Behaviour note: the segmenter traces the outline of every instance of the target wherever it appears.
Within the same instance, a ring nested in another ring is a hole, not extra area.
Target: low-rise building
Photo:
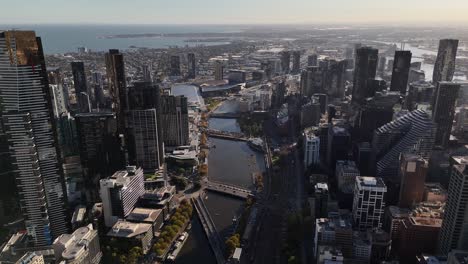
[[[149,251],[151,247],[151,243],[154,236],[152,230],[152,225],[144,223],[136,223],[130,222],[123,220],[118,220],[107,234],[107,236],[115,239],[125,245],[129,245],[131,247],[127,249],[134,247],[140,247],[143,251],[144,255]]]
[[[78,228],[71,234],[64,234],[60,236],[54,241],[53,246],[55,257],[57,262],[71,264],[99,264],[102,257],[102,253],[100,249],[99,237],[96,230],[94,230],[91,224],[90,225]]]
[[[152,225],[153,233],[157,232],[162,227],[164,220],[164,215],[161,209],[136,208],[126,217],[127,222],[128,221],[138,223],[145,223],[150,224]]]

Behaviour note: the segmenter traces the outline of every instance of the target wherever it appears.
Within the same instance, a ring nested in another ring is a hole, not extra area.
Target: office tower
[[[189,145],[189,135],[188,112],[188,107],[187,98],[183,96],[171,96],[165,95],[161,97],[161,119],[163,134],[163,141],[166,146],[172,146],[170,147]]]
[[[348,152],[350,148],[351,141],[351,137],[348,131],[344,126],[338,125],[332,125],[329,130],[328,139],[327,159],[327,163],[331,169],[332,168],[335,167],[337,160],[348,160]]]
[[[392,78],[390,88],[391,91],[398,91],[402,94],[406,94],[407,87],[409,75],[409,72],[411,64],[411,59],[412,55],[411,51],[396,51],[395,54],[392,74]]]
[[[307,59],[308,59],[308,62],[307,66],[309,67],[314,66],[318,66],[318,58],[317,54],[311,54],[313,55],[309,55]]]
[[[57,120],[58,145],[60,146],[61,153],[62,157],[65,157],[73,155],[78,155],[79,151],[78,150],[78,139],[75,119],[74,119],[70,113],[63,113]]]
[[[366,100],[358,111],[358,114],[355,120],[354,129],[353,135],[355,140],[359,142],[371,142],[373,136],[374,130],[383,125],[392,121],[394,112],[393,107],[399,102],[400,98],[400,94],[393,92],[386,93],[378,93],[373,97]]]
[[[93,72],[92,74],[92,78],[94,86],[94,96],[93,107],[97,109],[108,108],[106,100],[103,89],[104,85],[103,78],[102,74],[98,72]]]
[[[152,65],[150,64],[148,65],[142,65],[141,72],[142,70],[142,80],[145,82],[151,82],[152,80]]]
[[[435,145],[437,146],[446,147],[449,142],[453,124],[455,113],[455,106],[459,91],[460,87],[460,83],[446,82],[439,82],[436,90],[434,95],[435,103],[433,106],[433,110],[432,115],[437,127],[437,131],[435,139]]]
[[[328,98],[327,94],[319,93],[315,93],[317,94],[313,94],[312,100],[313,100],[317,101],[320,105],[320,110],[321,114],[325,114],[327,109],[328,102]]]
[[[414,82],[409,85],[409,89],[405,101],[406,108],[411,111],[416,110],[418,105],[422,103],[427,103],[425,104],[431,103],[435,88],[431,83],[423,81],[418,81],[420,82]]]
[[[304,149],[304,165],[306,170],[309,166],[320,164],[318,163],[320,162],[319,155],[320,145],[320,141],[319,137],[316,136],[313,130],[305,130],[303,135],[304,139],[303,143]]]
[[[180,64],[180,58],[178,55],[174,55],[170,57],[170,76],[179,76],[181,75]]]
[[[215,80],[223,80],[224,78],[224,73],[223,75],[224,70],[224,66],[222,62],[218,61],[216,61],[215,64],[214,72]]]
[[[117,116],[113,113],[99,112],[93,113],[83,113],[75,116],[79,142],[79,149],[83,170],[83,174],[87,203],[97,202],[99,198],[98,190],[99,180],[108,176],[125,166],[125,159],[123,151],[121,147],[121,139],[118,131]]]
[[[117,119],[118,129],[118,134],[125,134],[126,125],[125,118],[125,112],[127,108],[128,102],[125,73],[125,69],[123,55],[116,49],[110,49],[108,53],[105,54],[105,62],[109,88],[109,92],[111,99],[112,103],[111,108],[115,114]]]
[[[64,114],[68,112],[65,99],[65,96],[69,96],[68,95],[64,95],[62,85],[49,84],[49,86],[51,98],[52,107],[54,116],[55,119],[59,118],[62,114]]]
[[[387,60],[386,62],[386,57],[382,56],[383,57],[379,57],[378,64],[378,68],[377,70],[380,75],[383,75],[384,71],[385,73],[386,66]]]
[[[468,246],[468,210],[467,206],[468,202],[466,198],[468,194],[468,156],[461,156],[457,157],[453,157],[454,163],[451,168],[451,173],[448,190],[448,198],[445,209],[444,218],[440,234],[438,247],[440,254],[447,255],[451,249],[466,249]]]
[[[164,150],[162,125],[160,112],[161,110],[160,95],[159,86],[146,82],[137,82],[131,87],[129,87],[129,110],[128,114],[129,126],[128,140],[129,150],[129,160],[131,164],[135,164],[147,171],[151,172],[159,168],[164,161]]]
[[[328,60],[328,66],[326,70],[324,75],[325,75],[323,84],[323,88],[324,92],[326,92],[328,96],[335,98],[343,98],[345,91],[345,77],[347,61],[345,60],[335,61],[337,60]]]
[[[228,74],[228,80],[229,84],[233,84],[244,83],[246,82],[247,74],[245,71],[241,70],[230,70]]]
[[[145,193],[144,184],[144,177],[143,170],[134,166],[127,166],[126,170],[116,171],[111,177],[100,180],[100,194],[102,201],[105,225],[108,227],[112,227],[118,220],[127,216],[131,213],[140,197]]]
[[[187,55],[188,63],[188,78],[193,79],[196,77],[196,60],[195,55],[194,53],[190,53]]]
[[[439,82],[444,81],[452,81],[455,70],[456,57],[458,46],[459,41],[454,39],[442,39],[439,43],[439,47],[437,56],[436,61],[434,67],[433,78],[433,82],[435,85]]]
[[[78,107],[78,111],[82,113],[89,112],[91,111],[91,106],[90,102],[91,102],[90,96],[92,96],[88,87],[85,73],[84,64],[83,62],[72,62],[71,65],[73,76],[75,90],[75,94],[77,101]]]
[[[422,70],[410,69],[408,80],[408,84],[410,84],[414,82],[423,81],[425,81],[425,72]]]
[[[411,210],[407,208],[402,208],[395,206],[388,206],[385,210],[383,224],[383,229],[389,234],[392,241],[392,254],[398,252],[399,248],[402,231],[404,227],[404,221],[410,216]]]
[[[431,254],[435,254],[436,252],[439,234],[441,229],[442,219],[425,217],[418,217],[412,216],[403,221],[399,244],[398,255],[402,260],[408,260],[408,263],[415,260],[417,255],[424,253]]]
[[[41,246],[50,245],[55,237],[68,232],[69,228],[67,208],[67,197],[64,179],[60,164],[60,153],[58,147],[55,121],[53,114],[52,105],[41,40],[33,31],[2,31],[0,35],[0,88],[0,168],[2,174],[2,182],[0,192],[2,220],[10,221],[22,214],[27,231],[35,246]]]
[[[384,196],[387,191],[387,188],[384,181],[380,178],[357,176],[355,181],[353,205],[353,217],[355,226],[363,231],[369,228],[381,228],[385,205]]]
[[[317,66],[310,66],[312,67],[307,67],[307,69],[302,71],[301,76],[301,95],[309,97],[316,93],[320,93],[322,92],[323,80],[323,74],[319,67]]]
[[[354,157],[357,162],[358,167],[360,172],[361,172],[361,175],[371,175],[371,173],[369,169],[370,165],[372,150],[370,142],[359,142],[355,147],[354,153]]]
[[[341,212],[331,212],[328,214],[328,218],[324,218],[316,219],[315,228],[314,250],[314,254],[317,255],[320,246],[329,245],[334,245],[339,247],[342,249],[344,256],[351,257],[353,253],[353,237],[352,218],[349,213]]]
[[[417,155],[412,154],[408,153],[402,153],[400,157],[400,174],[401,180],[399,200],[398,206],[405,208],[411,208],[415,205],[423,201],[425,185],[426,176],[428,171],[428,162],[424,159]]]
[[[300,72],[300,63],[301,51],[293,51],[292,54],[293,60],[292,73],[294,73],[296,74]]]
[[[272,100],[272,107],[275,109],[277,109],[281,107],[281,105],[283,105],[285,101],[285,96],[287,91],[285,82],[286,81],[282,80],[281,81],[275,84],[273,89]]]
[[[366,98],[374,95],[375,91],[371,91],[369,85],[369,81],[375,79],[378,59],[378,50],[370,47],[363,47],[356,50],[356,57],[354,73],[353,86],[352,96],[353,102],[360,103],[366,99]]]
[[[371,243],[371,254],[370,263],[381,263],[389,259],[391,249],[392,241],[389,234],[379,228],[375,228],[377,229],[367,230],[367,235]]]
[[[328,184],[326,183],[317,183],[314,187],[314,196],[313,200],[315,204],[314,206],[315,208],[315,217],[313,218],[322,218],[327,216],[328,212],[328,207],[329,193]]]
[[[335,173],[336,179],[338,183],[338,187],[341,191],[346,193],[353,190],[355,182],[356,176],[360,176],[360,172],[356,166],[355,162],[350,160],[338,160],[336,163]]]
[[[395,180],[395,182],[400,182],[398,178],[399,159],[400,153],[410,152],[421,156],[425,159],[429,159],[434,142],[435,128],[427,112],[420,110],[415,110],[375,130],[372,143],[372,153],[371,164],[376,164],[375,172],[377,177],[385,178],[385,180]]]
[[[300,120],[301,128],[305,128],[313,126],[317,126],[319,124],[321,116],[320,104],[317,100],[313,99],[312,101],[305,104],[301,106],[300,113]]]
[[[281,57],[281,68],[283,73],[286,74],[290,73],[290,67],[291,57],[291,53],[288,51],[283,51],[280,53]]]
[[[62,263],[84,263],[95,264],[100,263],[102,257],[102,253],[100,249],[100,244],[97,230],[94,230],[92,225],[91,224],[79,228],[71,234],[63,234],[54,241],[53,245],[53,249],[56,261]]]

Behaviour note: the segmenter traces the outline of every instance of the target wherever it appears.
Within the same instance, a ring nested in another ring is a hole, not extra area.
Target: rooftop
[[[421,217],[410,217],[409,219],[413,225],[421,226],[434,227],[438,227],[440,228],[442,224],[442,219],[431,218]]]
[[[67,259],[74,259],[76,258],[85,251],[86,251],[89,243],[97,234],[97,231],[93,230],[91,223],[90,225],[84,227],[80,227],[71,234],[64,234],[58,237],[54,242],[54,246],[59,245],[63,246],[64,250],[62,253],[62,258]]]
[[[138,222],[155,222],[158,217],[162,212],[162,210],[160,209],[154,209],[140,208],[136,208],[125,218],[129,221]]]
[[[140,223],[136,223],[128,222],[124,220],[120,220],[116,223],[115,223],[111,230],[107,233],[107,236],[115,237],[130,238],[143,234],[151,230],[152,226],[151,224]]]
[[[357,175],[356,180],[360,187],[369,187],[386,188],[386,186],[382,178],[371,177],[365,176],[358,176]]]

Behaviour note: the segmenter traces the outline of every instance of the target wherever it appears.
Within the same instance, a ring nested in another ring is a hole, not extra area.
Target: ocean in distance
[[[86,47],[91,50],[96,51],[104,51],[113,48],[125,50],[131,47],[164,48],[171,46],[177,46],[182,47],[187,45],[191,46],[202,45],[215,45],[225,43],[223,42],[185,42],[190,37],[143,37],[121,38],[103,38],[103,36],[133,34],[164,34],[187,33],[222,33],[239,32],[243,31],[242,26],[224,25],[81,25],[69,24],[59,25],[45,24],[31,25],[24,24],[20,25],[0,25],[0,30],[9,30],[13,29],[22,30],[35,30],[37,35],[41,37],[45,53],[50,54],[71,52],[75,52],[78,47]]]

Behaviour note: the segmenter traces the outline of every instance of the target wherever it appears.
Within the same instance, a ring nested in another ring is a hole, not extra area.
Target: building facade
[[[357,176],[356,178],[354,190],[353,211],[353,217],[355,226],[359,229],[363,231],[369,228],[380,228],[382,225],[385,203],[384,196],[387,191],[387,187],[381,178]]]

